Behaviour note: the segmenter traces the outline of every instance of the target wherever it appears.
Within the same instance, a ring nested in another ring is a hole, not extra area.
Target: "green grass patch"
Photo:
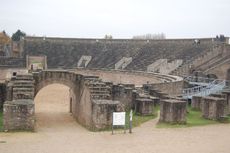
[[[194,110],[190,108],[192,107],[188,107],[187,119],[187,123],[185,124],[178,124],[162,123],[158,123],[156,127],[159,128],[181,128],[186,127],[201,126],[213,124],[216,124],[221,123],[220,121],[204,119],[202,116],[202,112],[200,111]],[[224,122],[225,123],[230,123],[230,116],[228,116]]]
[[[3,131],[3,113],[4,112],[0,111],[0,132]]]
[[[137,127],[141,125],[141,124],[157,117],[157,113],[156,113],[152,115],[148,115],[144,116],[134,113],[133,117],[132,124],[133,127]],[[129,112],[126,112],[126,126],[128,129],[129,125]]]

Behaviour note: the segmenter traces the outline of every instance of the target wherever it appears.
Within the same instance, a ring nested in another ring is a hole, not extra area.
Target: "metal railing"
[[[217,79],[212,81],[207,78],[207,80],[202,80],[208,83],[206,84],[208,85],[202,86],[203,85],[192,87],[193,88],[188,88],[183,90],[182,97],[185,99],[190,99],[194,96],[208,96],[208,95],[220,92],[228,85],[229,85],[229,82],[225,80],[217,80]]]

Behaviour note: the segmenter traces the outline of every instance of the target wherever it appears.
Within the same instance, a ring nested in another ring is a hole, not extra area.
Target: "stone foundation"
[[[29,130],[33,131],[34,129],[35,122],[34,113],[34,105],[33,100],[18,100],[14,101],[6,101],[4,105],[4,115],[3,113],[4,119],[4,128],[6,131],[17,130]]]
[[[200,96],[193,96],[192,98],[191,107],[196,110],[202,110],[202,97]]]
[[[221,92],[226,95],[226,103],[227,107],[226,105],[227,113],[228,114],[230,114],[230,91],[223,91],[225,92]]]
[[[102,129],[110,127],[112,123],[112,113],[114,112],[123,111],[121,107],[120,109],[120,103],[119,101],[105,100],[93,100],[92,103],[93,112],[92,117],[93,126],[94,130]]]
[[[162,100],[160,104],[160,122],[175,123],[183,124],[186,123],[186,105],[187,103],[183,101],[181,101],[170,99],[172,100]]]
[[[225,103],[225,99],[221,98],[209,97],[203,97],[202,100],[203,106],[202,113],[204,114],[202,114],[204,118],[213,120],[217,120],[221,119],[222,116],[224,116],[224,109]]]
[[[135,106],[135,108],[136,112],[140,114],[141,115],[152,115],[154,112],[154,101],[153,101],[150,99],[136,99]]]

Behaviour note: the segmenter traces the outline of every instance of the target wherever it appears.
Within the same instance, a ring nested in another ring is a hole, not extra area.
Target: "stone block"
[[[17,130],[29,130],[33,131],[34,130],[35,120],[34,109],[34,105],[33,100],[17,100],[13,101],[6,101],[4,104],[4,115],[3,113],[4,119],[4,130],[8,131]]]
[[[220,119],[224,116],[225,100],[226,99],[221,98],[211,97],[203,97],[202,100],[203,105],[202,112],[202,116],[207,119],[215,120],[219,120]]]
[[[112,122],[112,112],[123,111],[122,108],[119,107],[121,106],[119,101],[107,100],[93,100],[92,103],[93,104],[92,109],[93,107],[92,114],[93,128],[99,130],[99,129],[103,129],[111,126]]]
[[[223,91],[225,92],[221,92],[226,95],[226,104],[227,114],[230,114],[230,91]]]
[[[167,99],[169,100],[162,100],[160,104],[160,122],[173,123],[182,124],[186,123],[186,107],[187,103],[184,101],[175,100],[171,99]]]
[[[200,96],[193,96],[192,98],[191,107],[196,110],[202,110],[202,97]]]
[[[142,115],[152,115],[154,112],[154,101],[150,99],[136,99],[135,106],[135,108],[136,112]]]

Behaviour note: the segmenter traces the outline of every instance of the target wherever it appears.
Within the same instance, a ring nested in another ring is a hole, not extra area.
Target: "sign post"
[[[132,133],[132,121],[133,113],[132,108],[129,115],[130,116],[129,125],[129,133]]]
[[[126,133],[125,120],[125,116],[126,112],[113,112],[112,127],[112,135],[114,132],[113,133],[114,130],[114,126],[123,126],[124,128],[124,133]]]

